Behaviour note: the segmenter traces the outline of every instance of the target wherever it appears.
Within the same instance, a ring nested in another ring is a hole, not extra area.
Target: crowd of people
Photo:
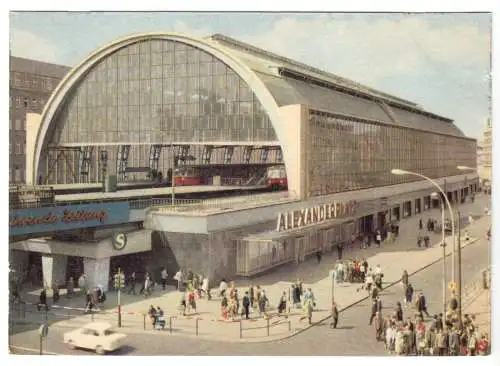
[[[373,287],[372,296],[372,305],[369,325],[373,325],[376,340],[384,343],[385,348],[389,354],[404,356],[414,355],[421,356],[427,355],[444,356],[466,356],[485,355],[489,353],[489,342],[488,333],[480,332],[473,315],[466,314],[459,320],[457,310],[459,304],[454,293],[451,299],[446,314],[436,314],[431,317],[427,310],[428,304],[425,296],[421,291],[413,300],[413,287],[408,281],[408,273],[404,271],[401,280],[401,285],[403,289],[404,310],[401,302],[397,302],[395,308],[388,315],[383,316],[381,299]],[[338,311],[332,310],[332,323],[338,323]],[[404,311],[408,312],[410,316],[404,317]]]

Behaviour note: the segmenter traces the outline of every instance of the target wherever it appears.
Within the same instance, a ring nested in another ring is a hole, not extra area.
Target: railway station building
[[[192,169],[204,185],[264,185],[269,166],[281,166],[286,170],[287,191],[257,195],[243,199],[189,202],[149,207],[141,222],[149,232],[149,266],[166,267],[171,277],[180,267],[210,276],[213,281],[238,276],[252,276],[289,262],[299,262],[319,249],[327,250],[337,243],[348,240],[354,233],[367,233],[388,224],[432,209],[431,194],[436,190],[428,182],[412,175],[392,175],[391,169],[398,168],[422,174],[436,180],[453,202],[459,202],[477,189],[478,177],[475,172],[466,173],[456,170],[458,165],[476,167],[476,140],[465,136],[451,120],[425,110],[419,105],[219,34],[202,39],[174,33],[144,33],[121,38],[95,51],[68,73],[54,92],[41,115],[30,115],[28,119],[26,177],[29,184],[101,183],[108,174],[115,174],[119,182],[132,181],[142,174]]]

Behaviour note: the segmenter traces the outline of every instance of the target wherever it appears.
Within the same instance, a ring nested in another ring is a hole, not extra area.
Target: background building
[[[70,69],[69,67],[42,62],[33,60],[10,56],[10,79],[9,138],[9,183],[25,183],[26,140],[26,113],[41,113],[52,92],[64,76]]]

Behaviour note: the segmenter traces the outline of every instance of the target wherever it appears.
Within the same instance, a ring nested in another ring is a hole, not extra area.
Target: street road
[[[134,334],[128,336],[128,346],[114,353],[116,355],[240,355],[315,356],[342,355],[349,356],[386,355],[383,345],[375,341],[374,329],[368,325],[371,306],[367,300],[340,313],[339,328],[334,330],[329,328],[329,321],[317,325],[304,332],[285,340],[266,343],[236,343],[214,342],[178,336],[169,336],[168,333]],[[417,291],[423,290],[426,296],[430,315],[442,312],[442,263],[441,261],[410,277],[410,281]],[[462,256],[463,286],[477,279],[480,271],[488,266],[488,244],[483,237],[476,242],[463,249]],[[57,354],[76,355],[93,355],[93,353],[81,350],[69,350],[62,342],[62,334],[70,329],[51,327],[44,349]],[[39,338],[36,330],[11,335],[11,345],[19,345],[25,349],[13,349],[14,352],[21,354],[36,354],[39,346]],[[384,314],[392,313],[396,302],[402,300],[402,290],[398,284],[385,290],[382,296]],[[450,278],[451,257],[447,256],[448,278]],[[408,309],[406,316],[413,317],[414,313],[413,309]],[[354,292],[360,285],[350,285]]]

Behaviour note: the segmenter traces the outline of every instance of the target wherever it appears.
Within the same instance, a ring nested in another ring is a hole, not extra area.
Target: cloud
[[[408,74],[417,74],[433,66],[449,65],[454,68],[478,68],[489,71],[489,55],[490,35],[472,25],[451,22],[435,24],[417,16],[405,16],[399,19],[391,19],[386,17],[366,14],[366,16],[349,19],[333,15],[323,15],[312,18],[300,19],[289,17],[278,20],[271,29],[256,35],[242,35],[242,39],[257,46],[274,51],[283,55],[367,84],[375,85],[386,78]]]
[[[10,37],[10,51],[12,56],[16,56],[31,59],[53,63],[61,63],[61,52],[54,44],[42,37],[30,32],[13,28],[11,28]]]
[[[176,20],[178,21],[175,21],[172,27],[173,31],[176,32],[185,34],[201,38],[212,34],[213,32],[211,28],[206,26],[194,26],[190,25],[184,21],[180,20]]]

